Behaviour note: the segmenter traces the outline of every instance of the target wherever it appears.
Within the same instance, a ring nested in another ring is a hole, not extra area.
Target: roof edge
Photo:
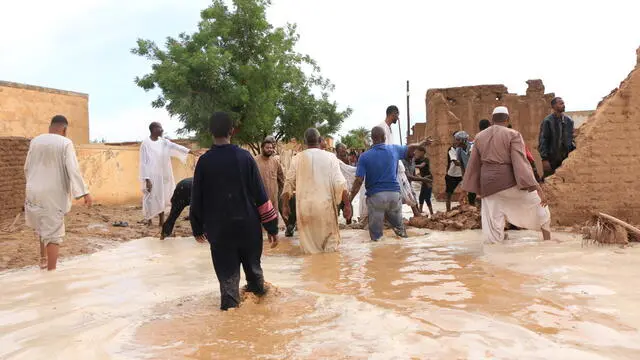
[[[64,95],[73,96],[83,97],[88,98],[89,94],[77,92],[70,91],[51,88],[43,87],[33,85],[4,81],[0,80],[0,87],[10,87],[20,89],[30,90],[49,93]]]

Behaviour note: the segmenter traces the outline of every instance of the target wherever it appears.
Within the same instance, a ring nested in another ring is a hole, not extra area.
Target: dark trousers
[[[247,291],[261,295],[265,293],[263,272],[261,266],[262,244],[261,231],[256,239],[251,239],[247,245],[242,245],[246,241],[238,241],[239,239],[235,237],[211,243],[211,253],[214,269],[220,285],[221,303],[220,307],[222,311],[239,306],[240,302],[239,286],[240,280],[240,266],[242,266],[247,282]]]
[[[426,201],[426,205],[431,206],[432,188],[432,187],[422,184],[419,196],[419,205],[422,206]]]
[[[551,168],[551,170],[549,171],[543,171],[543,179],[554,174],[558,167],[559,168],[562,164],[563,160],[561,160],[555,159],[557,160],[549,160]]]
[[[162,233],[165,237],[169,237],[172,233],[177,220],[180,216],[185,207],[189,205],[188,201],[181,200],[175,201],[172,198],[172,204],[170,213],[168,217],[163,225],[162,229]]]
[[[295,195],[290,198],[289,203],[290,212],[288,220],[285,220],[285,223],[289,229],[290,226],[291,228],[296,226],[296,200]],[[282,209],[281,202],[281,200],[279,200],[280,204],[279,206],[281,210]]]
[[[476,193],[468,192],[467,196],[468,198],[468,202],[470,205],[474,205],[476,204],[476,200],[477,196]]]

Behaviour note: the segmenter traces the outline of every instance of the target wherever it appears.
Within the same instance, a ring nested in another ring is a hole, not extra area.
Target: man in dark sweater
[[[543,168],[543,179],[555,173],[556,169],[560,167],[562,163],[576,147],[573,135],[574,129],[574,123],[572,119],[565,114],[565,104],[562,98],[556,97],[550,102],[554,112],[548,116],[541,122],[540,129],[538,149],[542,160]]]
[[[187,178],[180,181],[176,186],[171,199],[171,211],[167,219],[162,226],[161,239],[171,236],[176,222],[184,209],[186,207],[190,205],[193,178]]]
[[[272,247],[277,246],[278,238],[277,212],[266,194],[257,165],[249,152],[230,143],[233,126],[232,120],[227,113],[215,112],[210,119],[210,130],[214,139],[214,144],[209,151],[200,157],[195,169],[192,190],[190,216],[193,234],[198,242],[209,241],[214,269],[220,284],[222,310],[239,306],[240,300],[239,290],[240,274],[240,265],[243,268],[247,282],[246,290],[259,295],[265,294],[264,279],[261,264],[261,258],[263,246],[261,224],[268,233],[268,238]]]

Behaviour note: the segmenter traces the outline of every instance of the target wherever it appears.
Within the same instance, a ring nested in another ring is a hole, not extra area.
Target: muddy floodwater
[[[227,312],[218,311],[219,293],[207,245],[198,244],[191,238],[176,238],[164,241],[149,238],[132,241],[100,252],[63,261],[56,272],[49,273],[30,268],[0,274],[0,359],[431,359],[640,359],[640,248],[594,247],[582,248],[578,235],[556,234],[560,242],[538,243],[538,234],[531,232],[511,232],[508,245],[481,246],[479,231],[448,233],[411,229],[411,238],[404,240],[392,238],[371,244],[365,231],[344,230],[340,253],[299,256],[295,239],[284,239],[276,250],[265,249],[263,265],[267,281],[274,284],[269,295],[259,300],[249,296],[241,308]]]

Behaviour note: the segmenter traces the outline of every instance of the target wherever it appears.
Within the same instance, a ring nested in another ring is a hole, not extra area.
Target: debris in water
[[[471,229],[480,229],[481,225],[480,212],[478,208],[474,206],[465,204],[454,207],[450,212],[437,212],[430,218],[425,216],[413,217],[407,222],[408,225],[420,228],[427,228],[440,231],[457,231]]]
[[[605,245],[626,245],[631,241],[640,241],[640,230],[618,219],[606,214],[598,213],[593,216],[582,229],[583,239],[583,246],[592,244]]]

